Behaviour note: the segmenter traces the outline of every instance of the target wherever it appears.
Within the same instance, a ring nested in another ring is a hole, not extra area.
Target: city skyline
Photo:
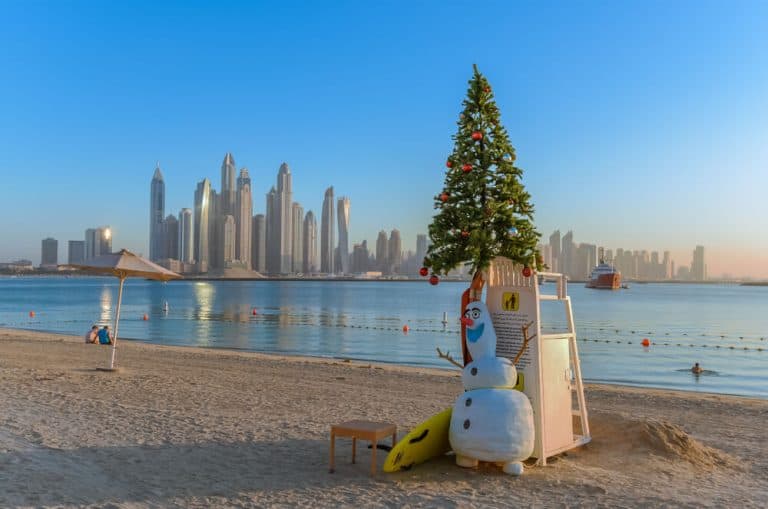
[[[416,235],[425,232],[433,214],[432,199],[442,188],[444,165],[473,62],[490,80],[535,209],[534,224],[543,236],[558,228],[576,231],[589,242],[635,250],[670,250],[671,257],[686,264],[694,245],[706,246],[709,274],[768,278],[768,221],[762,191],[768,184],[768,152],[764,147],[768,77],[768,36],[761,25],[768,11],[764,2],[742,2],[737,10],[717,2],[648,2],[640,4],[526,5],[490,2],[482,15],[457,4],[311,6],[202,6],[196,15],[175,5],[110,6],[94,11],[86,5],[8,4],[0,23],[1,65],[12,70],[0,86],[5,121],[0,121],[0,167],[6,184],[0,211],[7,219],[0,228],[0,261],[28,258],[39,264],[41,238],[58,238],[59,259],[89,225],[112,225],[118,246],[150,255],[145,171],[159,159],[166,184],[165,212],[193,209],[186,184],[191,175],[215,175],[215,162],[228,150],[247,162],[255,198],[283,159],[303,180],[292,199],[313,212],[320,230],[321,191],[332,184],[353,201],[349,251],[366,239],[371,247],[379,229],[400,231],[404,250],[415,250]],[[237,74],[237,80],[219,80],[223,67]],[[260,200],[254,200],[254,214],[263,213]],[[211,37],[228,43],[211,47]]]

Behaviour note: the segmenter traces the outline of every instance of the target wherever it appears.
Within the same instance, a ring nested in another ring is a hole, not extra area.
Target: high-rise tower
[[[389,274],[388,251],[388,243],[386,231],[381,230],[378,234],[376,245],[376,265],[378,269],[383,274]]]
[[[252,266],[253,270],[263,273],[266,272],[266,220],[265,216],[261,214],[256,214],[252,220]]]
[[[41,260],[40,267],[47,269],[56,269],[58,261],[58,241],[50,237],[42,240],[41,249]]]
[[[279,212],[277,206],[277,192],[274,185],[266,195],[266,215],[265,220],[266,258],[265,263],[266,271],[271,274],[279,273],[279,220]]]
[[[235,215],[236,199],[235,176],[236,172],[234,159],[231,153],[227,153],[223,161],[221,168],[221,185],[219,214],[223,217],[227,215]]]
[[[332,186],[325,191],[321,217],[321,249],[320,258],[321,264],[320,271],[329,274],[333,272],[334,264],[334,243],[335,238],[334,223],[334,191]]]
[[[349,251],[349,234],[350,212],[350,201],[348,197],[340,197],[338,200],[337,217],[338,221],[338,249],[340,260],[341,274],[351,274]]]
[[[249,269],[251,268],[253,205],[251,190],[251,180],[247,168],[241,168],[239,176],[237,180],[236,221],[236,258]]]
[[[164,212],[165,200],[165,186],[163,176],[158,162],[155,169],[151,182],[150,211],[149,246],[149,253],[151,261],[156,261],[166,257],[164,250],[163,221],[165,216]]]
[[[290,170],[287,164],[284,161],[279,168],[277,179],[277,198],[278,226],[279,236],[278,240],[279,246],[280,273],[284,274],[292,272],[292,207],[293,203],[292,198],[292,178]]]
[[[192,212],[190,208],[182,208],[179,214],[179,258],[181,262],[188,264],[192,264],[195,257]]]
[[[318,271],[317,254],[317,225],[315,217],[312,211],[308,211],[304,219],[303,232],[304,236],[303,243],[303,267],[302,271],[306,274],[311,274]]]
[[[402,244],[399,230],[392,229],[388,243],[387,255],[388,265],[392,274],[399,274],[402,261]]]
[[[193,236],[195,245],[194,258],[198,267],[198,272],[207,272],[210,261],[210,248],[209,244],[210,232],[211,186],[209,180],[206,178],[197,184],[194,203],[195,210],[194,227],[194,234]]]
[[[695,281],[703,281],[707,279],[707,274],[704,256],[704,246],[697,245],[693,253],[693,258],[690,271],[691,279]]]
[[[292,263],[292,272],[297,273],[302,272],[304,264],[303,233],[304,212],[302,206],[295,201],[292,206]]]

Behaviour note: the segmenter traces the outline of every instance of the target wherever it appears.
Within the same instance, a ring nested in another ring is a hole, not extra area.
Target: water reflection
[[[209,282],[196,282],[193,289],[195,300],[195,310],[194,317],[197,322],[198,333],[195,338],[195,343],[200,346],[209,346],[212,332],[212,327],[209,321],[213,309],[215,294],[216,293],[214,285]]]
[[[100,297],[100,311],[99,320],[100,324],[105,325],[111,323],[112,295],[112,291],[107,285],[103,285]]]

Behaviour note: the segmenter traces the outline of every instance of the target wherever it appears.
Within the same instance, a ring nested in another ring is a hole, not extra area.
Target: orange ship
[[[621,274],[613,267],[601,260],[600,264],[595,267],[592,272],[589,280],[586,284],[586,288],[605,289],[609,289],[613,290],[621,288]]]

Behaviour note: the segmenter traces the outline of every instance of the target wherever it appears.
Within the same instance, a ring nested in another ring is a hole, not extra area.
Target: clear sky
[[[155,162],[159,160],[167,185],[166,214],[192,205],[195,183],[206,176],[220,189],[220,164],[230,150],[239,168],[246,165],[253,180],[256,213],[264,211],[265,194],[274,182],[280,162],[287,161],[293,172],[294,199],[319,215],[324,189],[330,185],[351,199],[351,242],[375,242],[377,230],[401,229],[405,248],[415,248],[415,234],[425,232],[432,215],[432,197],[442,189],[444,163],[474,62],[491,82],[536,209],[535,222],[545,238],[555,229],[574,231],[575,241],[629,249],[670,250],[677,265],[689,265],[695,244],[706,246],[709,273],[768,277],[768,1],[435,2],[40,2],[0,1],[0,261],[23,257],[39,262],[41,239],[50,235],[60,241],[60,261],[66,261],[66,240],[83,238],[86,227],[112,225],[115,246],[148,253],[149,189]]]

